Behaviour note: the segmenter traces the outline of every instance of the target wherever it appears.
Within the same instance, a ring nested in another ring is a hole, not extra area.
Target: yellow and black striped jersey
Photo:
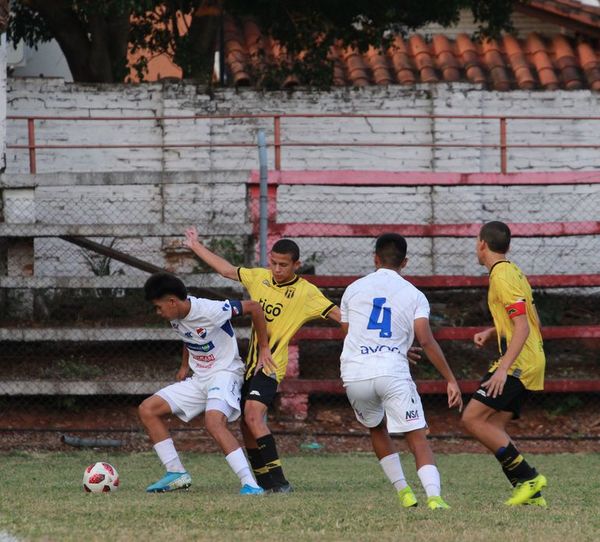
[[[288,345],[291,339],[304,323],[320,317],[325,318],[336,305],[326,298],[318,288],[301,277],[297,276],[285,283],[277,284],[274,279],[270,270],[263,268],[248,268],[240,267],[237,271],[239,280],[249,292],[251,299],[261,303],[266,321],[272,358],[277,365],[277,382],[281,381],[285,375],[288,362]],[[246,380],[252,376],[258,360],[258,348],[255,331],[252,331],[246,366]]]
[[[519,355],[509,369],[508,373],[520,379],[527,390],[542,390],[544,382],[545,360],[541,331],[537,313],[534,307],[532,291],[527,279],[517,265],[508,261],[499,261],[490,269],[490,279],[488,295],[488,305],[493,318],[495,328],[497,333],[499,349],[501,354],[503,340],[509,345],[513,334],[513,325],[510,319],[522,314],[526,314],[529,326],[529,335]],[[494,371],[499,363],[495,362],[490,369]]]

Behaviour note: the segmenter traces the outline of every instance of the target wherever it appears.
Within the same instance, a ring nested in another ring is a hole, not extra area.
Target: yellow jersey
[[[510,344],[513,332],[513,326],[511,319],[518,315],[526,314],[529,327],[529,335],[520,353],[509,369],[508,374],[520,379],[527,390],[542,390],[544,381],[545,357],[540,326],[534,305],[532,291],[527,279],[520,269],[514,263],[504,260],[496,263],[492,266],[489,277],[488,305],[492,315],[498,338],[499,352],[503,355],[502,342],[506,340],[506,345]],[[495,370],[498,365],[498,360],[490,366],[490,371]]]
[[[277,284],[274,279],[270,270],[263,268],[249,268],[239,267],[237,271],[239,280],[249,292],[251,299],[260,303],[264,312],[272,357],[277,366],[276,378],[279,383],[284,378],[288,362],[288,345],[291,339],[304,323],[320,317],[325,319],[336,305],[326,298],[318,288],[301,277],[297,276],[285,283]],[[256,334],[252,329],[246,366],[246,380],[252,377],[258,360],[258,348]]]

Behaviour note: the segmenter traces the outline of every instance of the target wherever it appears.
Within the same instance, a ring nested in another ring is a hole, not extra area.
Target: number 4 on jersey
[[[391,337],[391,308],[382,306],[386,303],[386,298],[373,298],[373,307],[369,319],[367,329],[373,330],[380,330],[379,337],[383,338],[387,338]]]

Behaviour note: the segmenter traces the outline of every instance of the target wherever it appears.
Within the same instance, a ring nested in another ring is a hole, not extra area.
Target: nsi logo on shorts
[[[419,418],[419,411],[417,410],[408,410],[407,412],[406,410],[406,415],[405,419],[408,421],[418,420]]]

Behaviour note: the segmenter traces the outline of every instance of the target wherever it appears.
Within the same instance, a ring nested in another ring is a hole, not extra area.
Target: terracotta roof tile
[[[541,85],[546,89],[553,90],[559,88],[559,82],[553,65],[547,50],[541,38],[537,34],[533,33],[528,36],[526,44],[527,50],[537,71]]]
[[[585,74],[589,86],[594,90],[600,90],[600,63],[598,60],[598,56],[594,51],[594,50],[589,43],[578,43],[577,50],[579,58],[579,62]]]
[[[405,85],[415,84],[416,80],[414,72],[415,68],[408,52],[404,41],[401,37],[397,36],[388,50],[388,55],[391,61],[393,72],[395,72],[398,83]]]
[[[489,40],[481,42],[473,40],[465,34],[459,34],[454,41],[441,34],[434,35],[430,42],[417,33],[406,38],[396,37],[385,52],[373,47],[363,54],[352,48],[331,47],[328,57],[333,63],[334,84],[340,86],[391,85],[395,84],[408,85],[443,82],[466,81],[499,91],[514,89],[570,89],[589,88],[600,92],[600,43],[594,40],[584,41],[562,35],[542,36],[534,33],[522,39],[507,34],[499,41]],[[285,49],[262,33],[256,23],[250,19],[238,22],[226,17],[224,28],[224,51],[231,82],[236,86],[256,84],[253,77],[265,69],[267,62],[289,62]],[[282,86],[289,87],[302,83],[298,78],[290,76]]]

